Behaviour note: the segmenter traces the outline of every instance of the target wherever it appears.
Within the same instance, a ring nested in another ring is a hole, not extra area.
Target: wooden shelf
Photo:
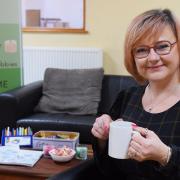
[[[24,27],[23,29],[22,27],[22,32],[33,32],[37,33],[39,32],[54,33],[87,33],[89,32],[84,29],[77,29],[61,28],[49,28],[33,27]]]

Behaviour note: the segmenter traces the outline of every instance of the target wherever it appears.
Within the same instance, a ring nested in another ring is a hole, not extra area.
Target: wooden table
[[[0,165],[0,179],[7,180],[44,180],[51,176],[69,169],[76,166],[82,162],[82,160],[78,160],[74,158],[69,162],[55,162],[51,159],[43,157],[32,167],[18,166],[4,165]],[[89,149],[88,147],[88,158],[92,158],[92,150],[91,148]]]

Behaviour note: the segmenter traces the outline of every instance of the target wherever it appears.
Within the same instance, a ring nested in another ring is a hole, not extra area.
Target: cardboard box
[[[37,149],[42,150],[44,145],[53,145],[59,147],[61,147],[65,145],[75,150],[79,143],[79,133],[77,132],[59,131],[39,131],[33,135],[33,149]]]
[[[28,26],[33,27],[40,27],[40,10],[35,10],[29,9],[27,10],[26,11],[26,24],[27,28]]]

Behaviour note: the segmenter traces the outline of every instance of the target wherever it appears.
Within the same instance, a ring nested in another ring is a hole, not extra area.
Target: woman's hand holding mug
[[[160,164],[164,165],[167,161],[170,152],[169,151],[169,147],[163,143],[155,133],[145,128],[134,126],[136,125],[131,122],[122,121],[115,120],[117,121],[112,121],[111,117],[109,115],[105,114],[96,119],[92,129],[91,131],[94,136],[98,138],[100,147],[104,149],[106,141],[109,137],[109,155],[112,157],[120,159],[125,159],[129,158],[137,160],[137,161],[152,160],[158,161]],[[110,131],[110,127],[111,125],[111,129]]]
[[[94,125],[93,123],[93,127],[91,131],[93,135],[99,139],[103,140],[107,140],[109,135],[109,132],[110,122],[112,122],[112,120],[110,116],[106,114],[103,114],[103,115],[97,118],[96,119]]]
[[[152,131],[145,128],[139,127],[134,127],[133,129],[141,134],[141,136],[135,135],[133,135],[129,146],[128,152],[128,156],[132,159],[134,159],[141,162],[141,161],[148,160],[153,160],[158,162],[162,165],[165,165],[169,159],[170,158],[170,154],[168,153],[171,153],[169,147],[161,141],[157,135]]]
[[[112,120],[110,116],[106,114],[103,114],[103,115],[97,118],[96,119],[94,125],[93,123],[93,127],[91,131],[94,136],[98,138],[98,140],[99,148],[103,151],[106,145],[106,140],[108,139],[109,133],[110,122],[112,122]]]

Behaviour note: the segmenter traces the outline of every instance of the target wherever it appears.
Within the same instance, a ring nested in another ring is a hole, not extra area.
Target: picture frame
[[[81,33],[85,33],[87,32],[85,28],[85,0],[31,0],[21,0],[21,4],[22,24],[22,31],[25,32],[57,32]]]

